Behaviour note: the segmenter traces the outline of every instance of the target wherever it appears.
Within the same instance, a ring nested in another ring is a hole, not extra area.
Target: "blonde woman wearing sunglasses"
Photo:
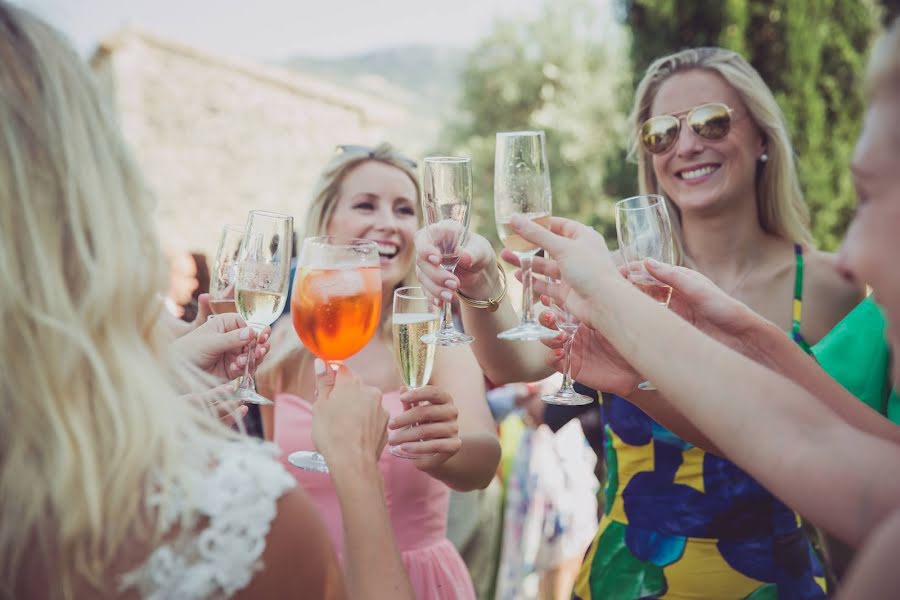
[[[770,90],[752,67],[736,53],[718,48],[689,49],[654,61],[638,86],[632,120],[634,135],[632,153],[639,163],[639,191],[663,195],[675,224],[677,260],[705,274],[721,288],[779,326],[805,349],[819,340],[862,298],[862,288],[844,281],[834,270],[831,256],[814,250],[807,226],[808,214],[800,189],[784,119]],[[653,421],[637,407],[652,406],[657,416],[690,439],[704,439],[655,393],[611,386],[603,401],[608,469],[606,513],[584,563],[575,588],[578,599],[629,599],[656,595],[668,598],[732,598],[772,592],[784,598],[823,598],[824,574],[793,512],[733,463],[695,447]],[[558,357],[494,340],[496,333],[516,322],[512,307],[507,302],[494,313],[466,307],[463,314],[467,330],[477,339],[473,348],[488,376],[495,381],[534,380],[546,374],[546,364],[562,369]],[[434,296],[454,288],[475,299],[498,297],[501,287],[486,242],[474,238],[454,277],[439,276],[427,260],[434,250],[421,243],[418,265],[423,283]],[[502,257],[514,263],[515,257],[505,252]]]
[[[524,238],[549,250],[557,260],[536,262],[535,271],[563,279],[564,285],[537,286],[577,314],[585,326],[581,356],[589,361],[581,373],[587,381],[604,388],[612,379],[637,381],[647,375],[666,393],[665,400],[673,405],[727,455],[760,479],[777,496],[850,545],[861,549],[835,597],[846,599],[900,598],[900,573],[895,566],[900,543],[900,482],[894,470],[900,463],[900,428],[864,405],[814,364],[773,325],[690,269],[648,263],[652,275],[675,288],[674,308],[684,319],[660,308],[622,280],[602,238],[588,227],[563,219],[554,219],[545,230],[521,219],[511,225]],[[892,372],[894,384],[900,371],[900,272],[896,262],[900,247],[900,169],[900,20],[896,20],[872,53],[868,76],[869,107],[851,167],[860,202],[835,263],[837,273],[847,280],[868,282],[886,317],[885,335],[893,349]],[[877,364],[868,373],[881,379]],[[636,343],[651,336],[656,344]],[[595,364],[618,365],[601,370]]]

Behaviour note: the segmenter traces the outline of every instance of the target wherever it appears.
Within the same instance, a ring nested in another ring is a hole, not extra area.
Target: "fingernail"
[[[325,373],[325,364],[322,360],[317,358],[314,362],[314,368],[316,375],[321,375]]]
[[[526,220],[519,215],[515,213],[510,220],[510,224],[515,230],[519,230],[523,224]]]
[[[440,306],[440,301],[438,298],[434,298],[433,300],[433,304],[436,306]]]
[[[654,268],[658,268],[662,266],[660,262],[652,258],[647,258],[646,261],[647,265]]]
[[[450,292],[446,291],[442,291],[440,295],[442,299],[448,302],[452,300],[452,295]]]
[[[247,357],[242,355],[238,357],[235,361],[238,367],[242,367],[246,365],[247,363]]]
[[[449,279],[445,281],[445,287],[447,287],[453,290],[455,290],[456,289],[458,285],[456,281]]]
[[[241,330],[240,335],[240,339],[243,340],[248,340],[250,337],[250,328],[245,328]]]
[[[428,261],[434,265],[436,266],[440,264],[440,259],[438,256],[434,255],[429,255],[428,257]]]
[[[267,348],[265,347],[261,347],[260,350],[260,356],[264,356],[267,352]]]

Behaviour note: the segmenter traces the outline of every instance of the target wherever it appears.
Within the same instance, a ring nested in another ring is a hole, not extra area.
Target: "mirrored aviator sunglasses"
[[[654,116],[645,121],[640,130],[640,141],[644,148],[652,154],[661,154],[673,147],[679,136],[682,118],[686,121],[696,135],[706,140],[713,141],[721,140],[729,133],[732,120],[732,109],[723,103],[706,103],[698,106],[687,112],[685,116],[675,114]]]
[[[373,158],[375,153],[375,148],[362,145],[339,145],[335,148],[337,154],[349,153],[369,156],[369,158]],[[414,160],[405,156],[395,155],[402,162],[407,165],[410,169],[415,170],[417,169],[417,162]]]

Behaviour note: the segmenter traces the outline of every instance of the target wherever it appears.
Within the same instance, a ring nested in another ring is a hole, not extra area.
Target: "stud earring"
[[[759,161],[764,163],[768,161],[769,158],[767,153],[763,153],[759,158]]]

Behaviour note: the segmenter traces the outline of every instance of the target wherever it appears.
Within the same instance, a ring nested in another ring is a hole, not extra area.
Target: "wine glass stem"
[[[238,390],[248,390],[256,393],[256,388],[254,378],[256,367],[255,353],[256,347],[256,342],[257,338],[253,337],[248,345],[247,358],[244,374],[240,382]]]
[[[531,254],[521,254],[519,255],[523,286],[522,309],[522,323],[534,323],[533,308],[532,262],[533,258]]]
[[[571,368],[571,353],[574,337],[574,333],[567,333],[567,338],[564,343],[563,347],[564,357],[563,379],[561,389],[561,391],[566,391],[573,390],[573,383],[570,372]]]

